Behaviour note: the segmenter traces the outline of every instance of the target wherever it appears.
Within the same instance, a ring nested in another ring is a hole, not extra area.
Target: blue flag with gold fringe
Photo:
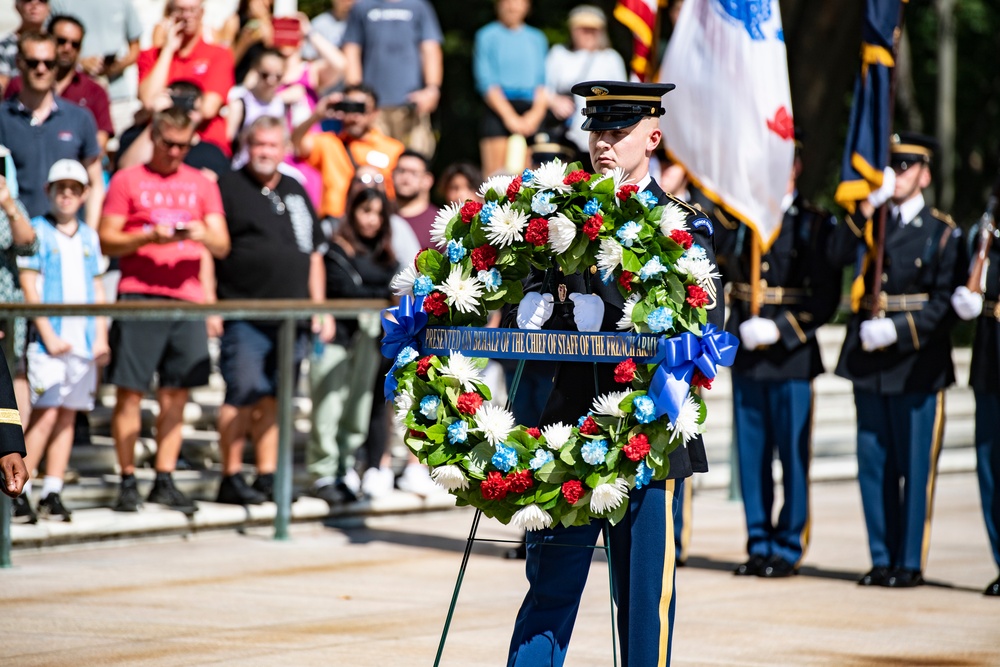
[[[850,124],[842,163],[841,181],[834,196],[837,202],[853,213],[857,202],[866,199],[871,192],[881,187],[884,167],[888,164],[888,149],[891,124],[891,71],[895,64],[893,55],[894,35],[899,23],[901,0],[866,0],[862,30],[861,69],[856,80]]]

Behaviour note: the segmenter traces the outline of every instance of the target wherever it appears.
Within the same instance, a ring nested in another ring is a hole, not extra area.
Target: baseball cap
[[[568,24],[572,29],[573,27],[604,29],[606,26],[606,17],[604,13],[600,8],[590,5],[580,5],[571,10],[568,17]]]
[[[60,159],[52,165],[48,173],[47,184],[51,184],[60,181],[69,180],[78,182],[86,186],[89,185],[89,177],[85,167],[80,162],[70,159]]]

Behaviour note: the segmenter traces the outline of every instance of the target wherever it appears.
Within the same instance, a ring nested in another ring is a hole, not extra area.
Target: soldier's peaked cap
[[[890,160],[893,165],[914,164],[921,162],[929,163],[938,145],[937,141],[933,137],[913,132],[904,132],[895,133],[890,139]]]
[[[582,112],[586,119],[582,126],[582,130],[593,131],[615,130],[630,127],[646,117],[658,117],[663,115],[662,96],[674,89],[676,85],[669,83],[638,83],[615,81],[589,81],[577,84],[572,89],[572,93],[586,98],[586,105]]]

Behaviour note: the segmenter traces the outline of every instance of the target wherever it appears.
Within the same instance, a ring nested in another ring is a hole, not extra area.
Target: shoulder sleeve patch
[[[704,217],[699,217],[691,222],[692,226],[696,228],[705,230],[708,235],[710,236],[714,235],[714,228],[711,222],[708,218]]]

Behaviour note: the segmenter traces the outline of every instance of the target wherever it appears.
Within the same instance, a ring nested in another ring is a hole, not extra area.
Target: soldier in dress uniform
[[[987,531],[996,565],[1000,568],[1000,487],[1000,431],[997,427],[1000,413],[1000,242],[995,226],[982,230],[978,224],[970,230],[970,244],[973,257],[977,257],[987,241],[987,237],[992,237],[985,261],[977,268],[974,263],[970,269],[979,273],[979,281],[971,276],[969,286],[960,285],[952,295],[952,307],[963,320],[976,320],[976,330],[971,363],[970,385],[974,390],[976,406],[975,421],[975,435],[977,468],[982,506]],[[1000,596],[1000,576],[983,591],[986,596]]]
[[[23,432],[14,394],[11,376],[5,354],[0,348],[0,482],[3,492],[15,500],[21,493],[24,485],[28,478],[28,472],[22,458],[26,455]]]
[[[873,568],[860,579],[859,585],[901,588],[921,585],[928,547],[936,467],[944,427],[944,390],[955,381],[949,334],[956,320],[949,299],[965,268],[960,259],[961,234],[949,217],[927,206],[921,191],[931,184],[932,137],[902,132],[892,137],[889,168],[885,170],[882,187],[870,195],[838,228],[831,248],[834,258],[845,264],[857,261],[858,271],[851,293],[853,314],[835,373],[853,382],[857,417],[858,476]],[[875,294],[874,209],[888,202],[880,293]]]
[[[839,303],[842,270],[828,261],[827,246],[835,226],[835,218],[802,200],[795,182],[802,169],[798,141],[792,172],[782,206],[784,214],[779,233],[767,251],[761,252],[757,236],[748,226],[724,224],[717,232],[717,250],[724,281],[730,285],[730,308],[726,329],[742,340],[732,370],[733,404],[738,471],[746,518],[748,559],[733,571],[739,576],[786,577],[796,572],[809,542],[809,473],[813,403],[812,380],[824,370],[815,332],[833,316]],[[773,515],[774,487],[772,463],[776,449],[782,470],[783,504],[775,522]],[[755,315],[750,302],[755,299],[760,311]]]
[[[672,524],[677,480],[708,470],[703,442],[696,438],[670,454],[670,479],[655,482],[630,492],[628,514],[616,525],[608,528],[612,575],[618,606],[618,626],[623,666],[669,665],[674,604],[675,549]],[[597,520],[589,525],[529,532],[526,571],[530,587],[518,615],[511,640],[508,665],[536,667],[562,665],[591,563],[592,549],[606,524]],[[656,195],[659,204],[672,204],[687,214],[687,228],[714,263],[713,227],[700,211],[663,192],[649,173],[649,159],[662,137],[657,118],[663,114],[661,99],[674,85],[594,81],[576,85],[571,92],[587,98],[583,129],[590,131],[590,151],[595,170],[607,173],[618,166],[630,175],[631,182]],[[594,266],[570,277],[551,269],[546,276],[536,276],[516,314],[519,327],[588,331],[616,331],[624,301],[615,284],[603,285]],[[553,390],[543,411],[541,424],[574,423],[589,411],[596,396],[615,390],[613,364],[559,363],[555,371]],[[724,308],[715,301],[709,305],[708,321],[721,328]],[[717,279],[713,294],[720,294],[721,285]]]

